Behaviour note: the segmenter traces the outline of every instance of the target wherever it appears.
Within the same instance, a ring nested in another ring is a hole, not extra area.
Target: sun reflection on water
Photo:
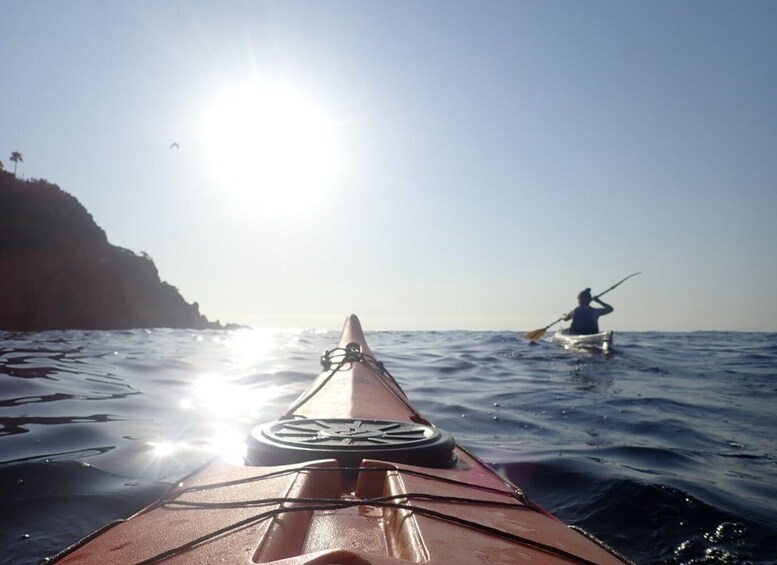
[[[191,396],[179,399],[179,407],[184,411],[199,410],[207,412],[215,418],[236,421],[243,421],[253,418],[262,413],[269,402],[285,394],[285,388],[274,384],[250,387],[242,383],[235,382],[226,377],[212,374],[201,375],[191,386]]]
[[[209,440],[209,451],[223,460],[236,465],[242,464],[245,451],[245,432],[233,428],[215,429]]]
[[[172,455],[180,448],[175,442],[165,441],[161,441],[159,442],[148,442],[149,446],[152,448],[154,457],[157,458],[164,458]]]
[[[274,410],[279,398],[289,395],[289,384],[279,384],[274,377],[275,373],[286,369],[288,362],[283,354],[300,342],[302,332],[270,329],[241,329],[203,338],[222,346],[231,363],[225,371],[199,373],[188,383],[179,398],[171,401],[175,416],[169,435],[147,442],[154,461],[163,466],[203,456],[215,457],[238,465],[242,463],[246,437],[252,427],[275,418]]]

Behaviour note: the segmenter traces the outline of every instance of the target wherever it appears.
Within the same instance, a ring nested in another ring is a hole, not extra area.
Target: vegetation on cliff
[[[0,300],[0,330],[36,331],[55,329],[119,329],[161,327],[198,329],[220,327],[200,314],[197,303],[189,304],[181,296],[176,288],[162,281],[151,257],[109,244],[105,233],[78,200],[55,185],[41,180],[24,181],[0,169]]]

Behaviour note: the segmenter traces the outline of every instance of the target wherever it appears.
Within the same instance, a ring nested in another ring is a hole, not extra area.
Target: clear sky
[[[418,2],[1,0],[0,5],[0,159],[8,170],[11,151],[23,153],[19,176],[50,180],[80,199],[114,244],[151,255],[161,275],[210,318],[258,326],[338,328],[347,313],[359,313],[366,329],[439,329],[529,330],[546,325],[574,306],[577,292],[587,286],[598,292],[634,271],[644,272],[607,295],[615,310],[601,325],[617,330],[777,330],[777,2],[695,0],[638,3],[558,1]]]

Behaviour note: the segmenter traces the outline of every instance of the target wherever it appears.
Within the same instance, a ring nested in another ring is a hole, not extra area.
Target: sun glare
[[[237,198],[236,204],[253,210],[262,209],[274,214],[293,213],[302,209],[316,207],[327,195],[338,169],[338,153],[333,122],[321,113],[311,100],[284,85],[251,84],[251,86],[230,90],[215,99],[204,120],[203,134],[209,159],[215,175],[224,181],[225,196]]]

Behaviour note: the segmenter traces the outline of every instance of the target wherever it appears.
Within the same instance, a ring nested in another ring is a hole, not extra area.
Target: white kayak
[[[594,334],[571,334],[568,329],[563,329],[554,333],[551,340],[555,342],[560,343],[569,349],[594,349],[606,352],[612,350],[613,336],[613,331],[607,331],[601,332]]]

